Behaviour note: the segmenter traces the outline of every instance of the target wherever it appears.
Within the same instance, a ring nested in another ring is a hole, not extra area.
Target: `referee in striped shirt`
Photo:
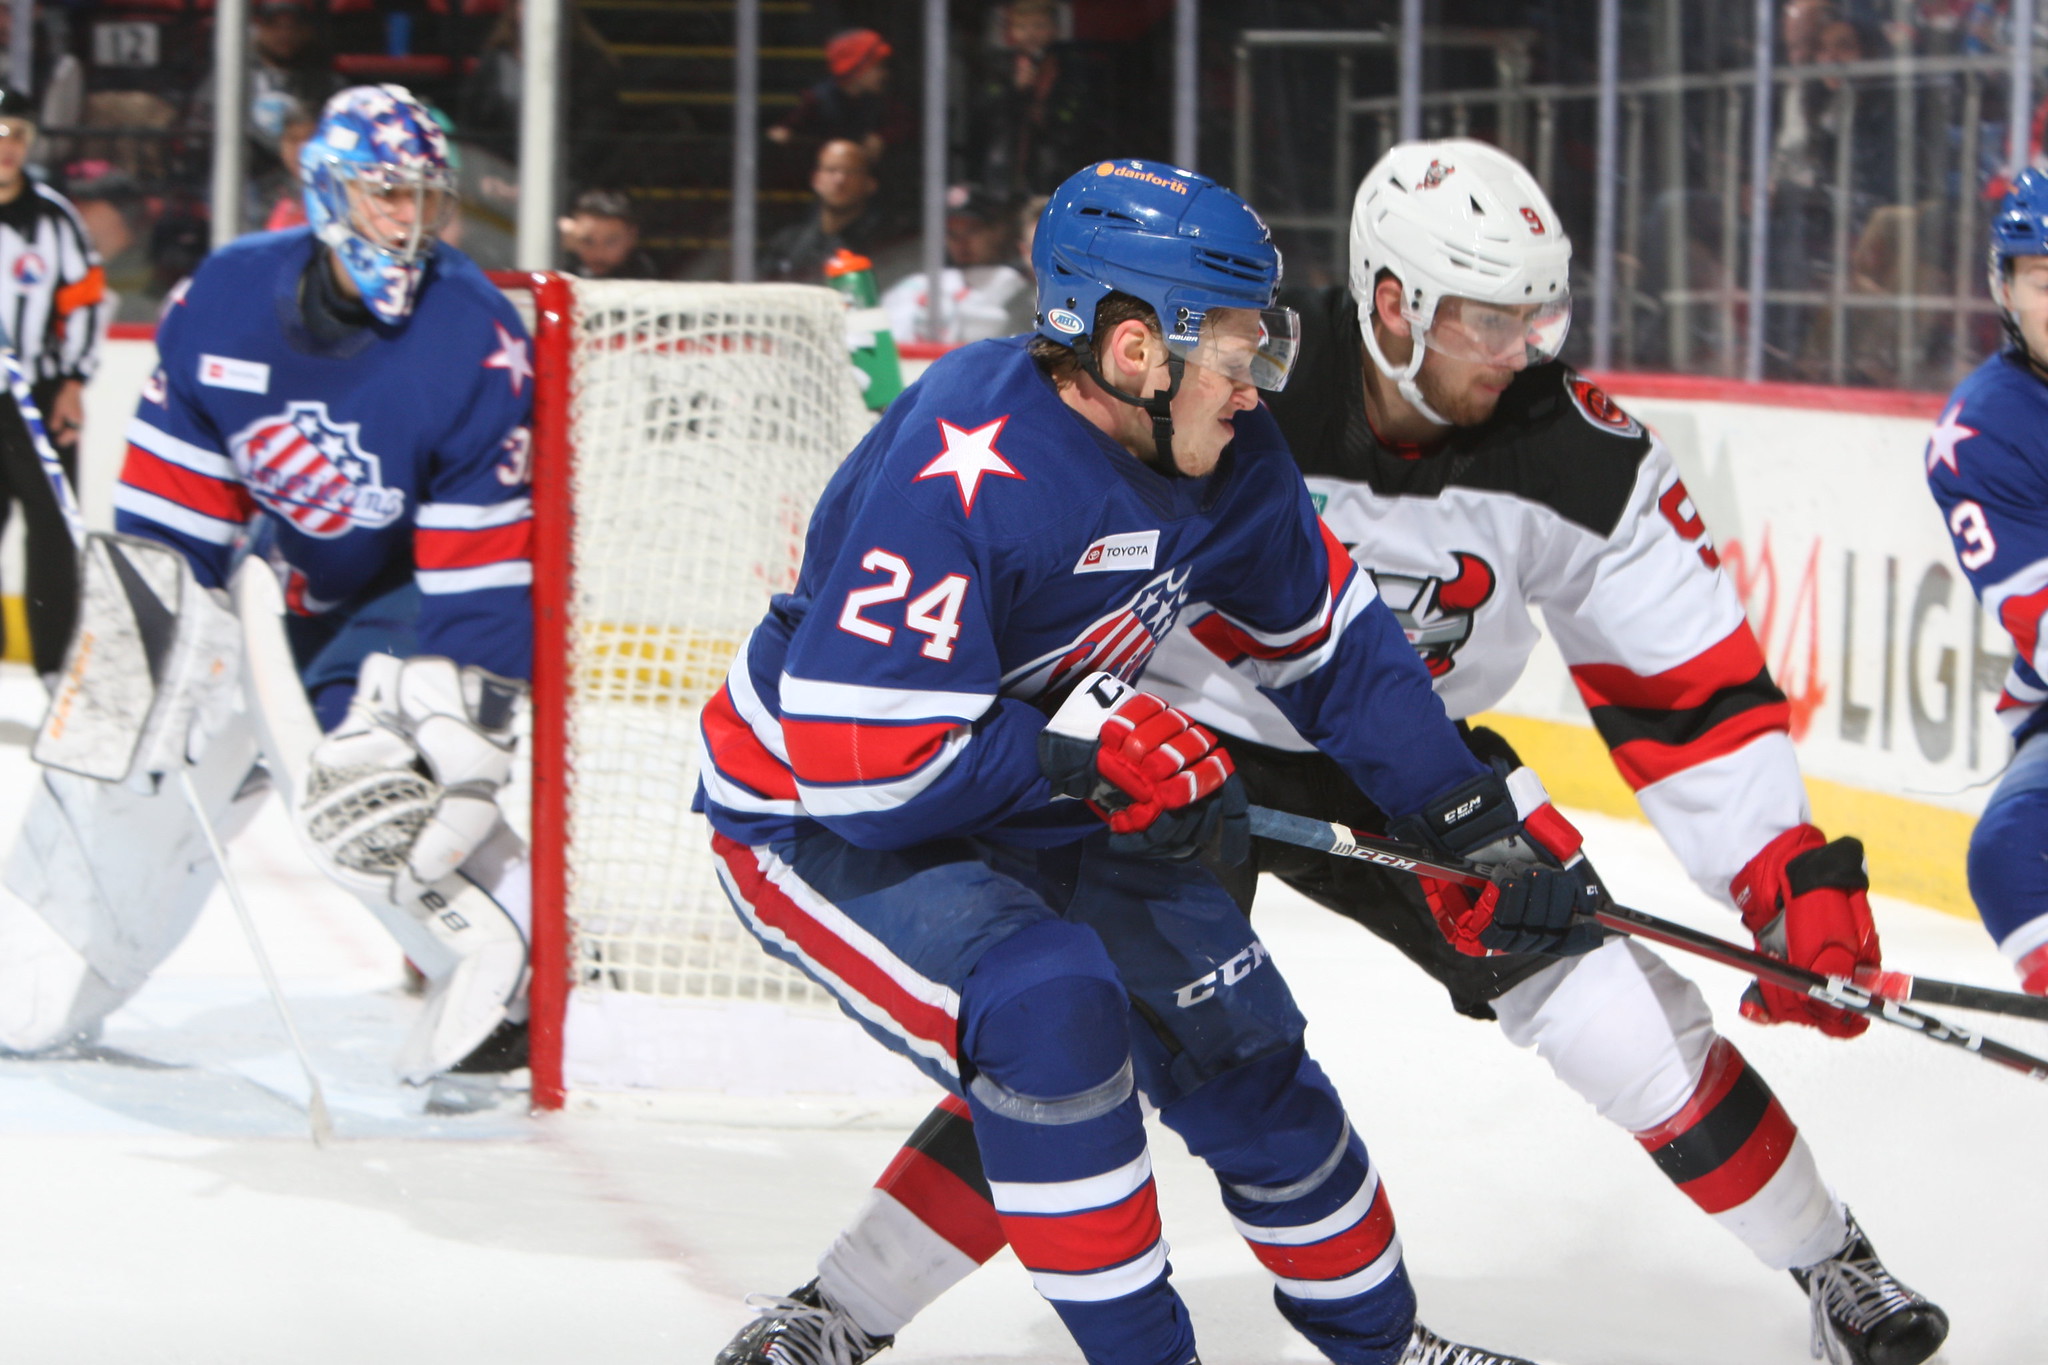
[[[24,170],[36,138],[33,104],[24,94],[0,86],[0,328],[12,340],[51,438],[75,491],[77,484],[77,446],[83,415],[82,387],[94,370],[108,313],[104,269],[73,206],[60,194],[29,177]],[[37,671],[46,678],[60,669],[77,610],[77,569],[74,549],[54,496],[15,413],[0,421],[0,529],[4,527],[10,503],[19,502],[26,522],[26,596],[31,651]]]

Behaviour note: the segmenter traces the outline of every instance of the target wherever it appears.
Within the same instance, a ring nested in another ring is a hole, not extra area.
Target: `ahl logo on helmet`
[[[1076,313],[1064,308],[1054,308],[1047,313],[1047,320],[1054,329],[1069,335],[1079,335],[1085,330],[1085,323]]]
[[[1447,176],[1455,171],[1455,166],[1446,166],[1438,160],[1433,159],[1417,186],[1421,189],[1430,189],[1441,185]]]

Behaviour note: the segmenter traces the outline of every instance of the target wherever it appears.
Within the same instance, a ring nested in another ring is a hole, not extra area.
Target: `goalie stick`
[[[315,1146],[324,1146],[334,1132],[324,1092],[241,890],[217,832],[186,767],[178,772],[178,786],[206,841],[239,924],[308,1085],[307,1117]],[[87,529],[69,480],[51,443],[24,373],[12,348],[0,343],[0,368],[72,541],[81,558],[86,554]]]
[[[1917,1032],[1930,1040],[1957,1047],[2037,1080],[2048,1081],[2048,1061],[1904,1005],[1848,978],[1828,976],[1610,901],[1593,918],[1611,930],[1688,951],[1824,1003]],[[1425,850],[1379,838],[1342,826],[1254,805],[1248,811],[1253,835],[1469,887],[1484,887],[1490,880],[1469,864],[1439,859]],[[1882,973],[1878,978],[1898,977],[1904,974]]]

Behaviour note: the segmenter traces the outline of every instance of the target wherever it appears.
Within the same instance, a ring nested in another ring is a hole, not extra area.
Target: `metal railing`
[[[1822,183],[1789,185],[1769,175],[1774,222],[1795,198],[1824,211],[1828,246],[1813,279],[1792,283],[1766,270],[1762,301],[1773,322],[1801,309],[1786,331],[1816,339],[1820,354],[1788,354],[1780,343],[1768,359],[1773,374],[1841,384],[1857,380],[1851,337],[1870,343],[1872,314],[1891,314],[1886,367],[1902,386],[1937,387],[1954,382],[1972,363],[1974,321],[1995,311],[1982,286],[1984,203],[1980,165],[2003,149],[1982,143],[1986,124],[2006,115],[2012,63],[2004,55],[1915,57],[1778,68],[1770,74],[1778,111],[1826,81],[1833,160]],[[1774,231],[1753,242],[1747,214],[1756,81],[1750,70],[1618,80],[1621,132],[1616,169],[1621,221],[1616,250],[1616,358],[1623,367],[1650,359],[1664,369],[1740,375],[1752,292],[1745,254],[1753,247],[1769,265]],[[1573,121],[1590,128],[1600,85],[1529,84],[1527,35],[1426,31],[1425,41],[1495,46],[1495,87],[1426,93],[1420,99],[1423,136],[1482,136],[1525,161],[1571,225],[1591,228],[1594,193],[1560,197],[1557,177],[1564,126]],[[1266,215],[1275,226],[1328,234],[1342,278],[1350,202],[1360,173],[1396,141],[1401,97],[1355,93],[1353,55],[1393,44],[1390,33],[1247,33],[1237,45],[1238,95],[1233,128],[1236,184],[1253,183],[1254,54],[1281,48],[1328,50],[1337,66],[1338,97],[1328,211],[1279,210]],[[1889,98],[1890,186],[1880,204],[1858,190],[1859,99]],[[1856,238],[1875,222],[1894,235],[1895,271],[1881,288],[1854,270]],[[1711,284],[1694,277],[1697,240],[1717,239]],[[1929,266],[1926,237],[1931,229],[1948,239],[1940,270]],[[1948,115],[1939,128],[1922,117],[1932,104]]]

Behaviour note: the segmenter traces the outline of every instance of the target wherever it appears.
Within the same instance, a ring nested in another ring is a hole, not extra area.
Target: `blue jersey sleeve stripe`
[[[242,529],[241,524],[207,516],[140,489],[122,483],[114,488],[112,503],[116,510],[159,525],[212,545],[225,546],[231,544]]]
[[[218,451],[209,449],[179,438],[140,418],[131,419],[126,435],[129,442],[165,460],[209,477],[227,481],[239,481],[240,476],[231,459]]]
[[[510,524],[531,518],[531,499],[522,497],[491,504],[472,504],[448,502],[425,502],[417,508],[415,525],[423,529],[474,530]]]
[[[529,586],[534,581],[531,561],[516,560],[467,568],[446,570],[417,570],[416,579],[421,592],[430,595],[457,595],[485,589]]]
[[[854,720],[893,722],[948,720],[970,723],[984,715],[997,699],[993,693],[905,689],[807,679],[783,673],[778,688],[780,710],[784,715]]]

